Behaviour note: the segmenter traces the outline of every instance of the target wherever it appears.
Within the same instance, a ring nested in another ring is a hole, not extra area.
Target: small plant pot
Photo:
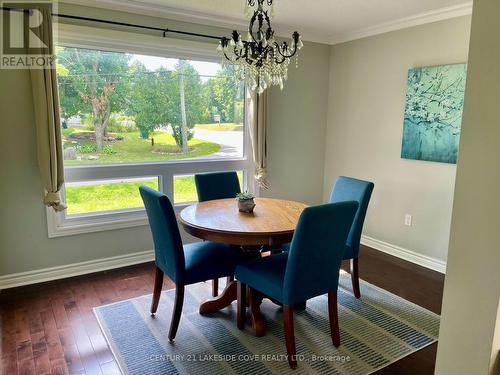
[[[253,212],[255,205],[254,198],[249,198],[251,199],[238,199],[238,207],[240,212],[251,213]]]

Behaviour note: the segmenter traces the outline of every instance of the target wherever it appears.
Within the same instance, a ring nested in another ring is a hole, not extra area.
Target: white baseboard
[[[1,276],[0,277],[0,290],[20,286],[33,284],[76,276],[139,264],[152,261],[154,260],[154,250],[149,250],[140,252],[95,260],[55,267]],[[444,274],[446,270],[446,262],[432,258],[398,246],[363,235],[361,241],[362,244],[383,252]]]
[[[60,266],[13,274],[0,276],[0,290],[15,287],[32,284],[92,273],[153,261],[154,259],[154,250],[149,250],[140,252],[118,256]]]
[[[362,244],[385,253],[419,265],[436,271],[445,274],[446,272],[446,262],[424,255],[418,253],[371,237],[362,235],[361,242]]]

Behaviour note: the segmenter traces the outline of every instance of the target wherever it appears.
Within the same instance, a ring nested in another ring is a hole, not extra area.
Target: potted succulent
[[[252,213],[254,209],[255,206],[254,197],[252,194],[247,191],[240,193],[237,194],[236,199],[238,202],[238,207],[240,212]]]

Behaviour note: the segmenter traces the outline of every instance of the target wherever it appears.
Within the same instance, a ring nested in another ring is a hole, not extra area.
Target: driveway
[[[194,138],[213,142],[221,145],[221,149],[216,153],[195,158],[196,159],[211,159],[215,157],[218,158],[228,158],[243,157],[243,144],[244,142],[243,131],[216,131],[208,130],[194,129]]]

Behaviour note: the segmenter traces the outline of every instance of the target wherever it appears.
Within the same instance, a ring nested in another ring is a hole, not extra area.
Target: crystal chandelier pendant
[[[281,43],[275,40],[274,31],[271,26],[271,21],[274,11],[273,0],[245,0],[245,12],[250,18],[250,23],[245,41],[236,29],[229,38],[223,36],[216,50],[222,57],[223,63],[228,62],[236,66],[242,79],[250,89],[260,94],[264,92],[269,86],[279,86],[282,90],[288,76],[288,67],[292,57],[296,55],[296,64],[298,68],[298,51],[304,46],[299,32],[294,32],[290,42],[285,41]]]

